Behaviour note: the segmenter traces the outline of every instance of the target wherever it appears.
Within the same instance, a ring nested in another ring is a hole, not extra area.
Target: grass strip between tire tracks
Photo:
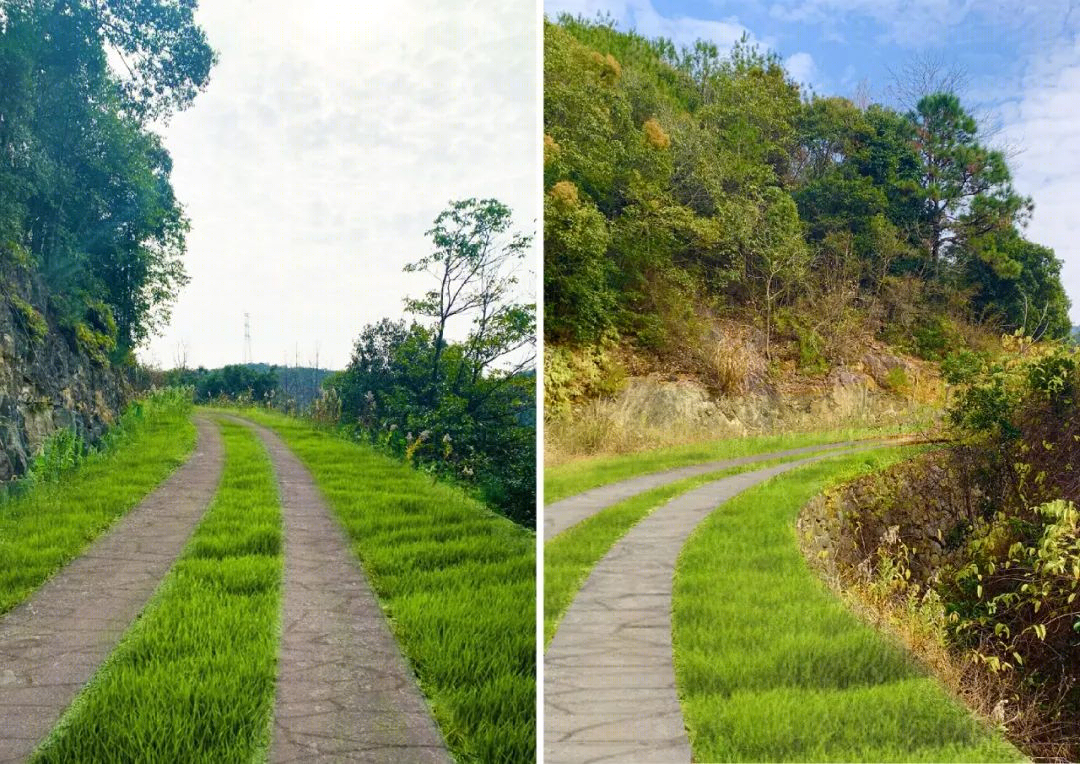
[[[394,634],[415,672],[450,749],[459,761],[498,762],[534,761],[536,755],[535,534],[490,511],[458,489],[440,483],[402,463],[302,421],[251,408],[237,413],[275,430],[310,471],[345,530],[389,619]]]
[[[894,448],[829,459],[776,477],[731,499],[699,525],[680,554],[674,580],[673,635],[677,685],[696,761],[1016,761],[1023,756],[958,703],[899,646],[858,619],[811,571],[799,551],[794,523],[802,507],[821,490],[909,456],[912,451]]]
[[[813,454],[799,454],[725,469],[680,480],[645,491],[611,506],[567,529],[544,544],[544,628],[545,646],[551,641],[563,616],[577,595],[593,568],[631,528],[661,506],[677,496],[713,481],[741,473],[765,468],[788,461],[807,458]]]
[[[55,483],[41,483],[28,488],[26,492],[0,501],[0,614],[7,612],[27,598],[59,569],[79,555],[90,543],[149,494],[190,456],[197,434],[190,419],[191,404],[178,393],[167,392],[132,405],[110,433],[108,447],[93,454]]]
[[[548,504],[590,489],[639,475],[685,466],[813,445],[822,445],[853,440],[888,437],[902,433],[898,428],[863,428],[824,431],[812,433],[793,433],[742,437],[670,447],[650,451],[580,459],[545,469],[544,480],[544,503]]]
[[[169,761],[202,762],[248,761],[263,757],[269,744],[279,639],[282,569],[282,517],[274,474],[268,455],[254,433],[240,425],[221,422],[226,460],[220,488],[177,563],[162,582],[146,609],[36,752],[34,762],[107,761]]]

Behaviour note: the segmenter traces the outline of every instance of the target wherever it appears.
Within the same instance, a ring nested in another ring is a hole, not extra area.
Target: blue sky
[[[703,37],[726,47],[744,33],[781,56],[797,79],[821,94],[853,96],[862,83],[874,100],[895,104],[892,73],[918,57],[930,56],[967,72],[967,83],[961,94],[970,108],[982,115],[993,133],[989,140],[1011,150],[1016,189],[1033,197],[1037,209],[1025,235],[1054,249],[1065,264],[1062,277],[1073,303],[1072,322],[1080,325],[1080,122],[1075,115],[1080,109],[1080,0],[1035,0],[1029,4],[996,0],[774,0],[758,3],[723,0],[547,0],[544,10],[549,17],[565,12],[593,17],[598,12],[610,13],[623,29],[634,28],[648,36],[665,36],[682,45]]]

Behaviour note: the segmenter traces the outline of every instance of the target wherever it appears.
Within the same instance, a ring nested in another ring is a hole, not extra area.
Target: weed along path
[[[280,762],[308,761],[317,759],[410,762],[450,762],[444,742],[371,589],[348,544],[346,536],[316,486],[309,472],[277,434],[245,419],[229,416],[230,420],[245,424],[256,432],[269,453],[277,477],[283,513],[284,547],[283,618],[270,761]]]
[[[177,557],[213,497],[221,476],[224,461],[222,439],[215,425],[203,416],[196,416],[197,444],[192,457],[80,556],[58,572],[30,598],[0,618],[0,761],[22,761],[32,752],[131,625]]]
[[[811,453],[840,449],[856,445],[855,440],[807,446],[691,465],[636,476],[590,489],[547,505],[544,510],[544,540],[549,540],[560,533],[613,505],[652,489],[691,477],[765,461]]]
[[[673,576],[679,553],[696,525],[724,502],[743,491],[783,472],[828,457],[829,453],[727,477],[678,496],[634,526],[595,567],[563,619],[545,655],[545,762],[639,761],[691,761],[691,751],[677,692],[672,647],[671,615]]]

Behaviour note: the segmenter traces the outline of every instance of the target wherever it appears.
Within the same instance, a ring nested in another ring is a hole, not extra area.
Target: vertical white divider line
[[[535,192],[537,197],[539,214],[536,253],[537,315],[536,428],[537,439],[536,452],[536,609],[535,649],[536,671],[536,732],[537,740],[536,757],[538,762],[543,762],[544,740],[544,716],[543,607],[544,577],[542,532],[544,499],[544,409],[543,386],[545,346],[544,341],[544,302],[543,295],[544,273],[543,238],[543,141],[544,129],[543,106],[543,23],[544,17],[543,0],[535,0],[535,57],[536,79],[534,92],[536,119],[534,148],[535,164]]]

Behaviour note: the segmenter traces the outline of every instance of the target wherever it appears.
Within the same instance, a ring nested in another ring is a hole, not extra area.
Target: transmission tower
[[[246,312],[244,314],[244,338],[243,363],[248,364],[252,363],[252,346],[250,326],[250,314]]]

